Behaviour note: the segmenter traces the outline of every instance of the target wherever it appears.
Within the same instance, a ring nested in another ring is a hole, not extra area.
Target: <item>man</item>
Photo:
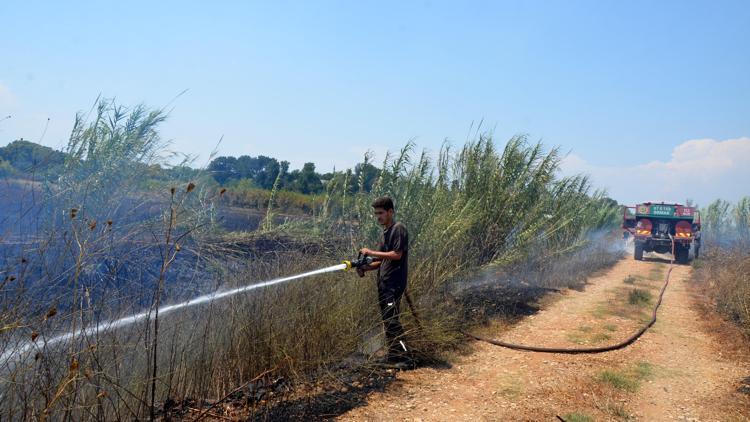
[[[384,226],[377,250],[362,248],[360,253],[374,258],[374,262],[368,266],[357,268],[360,277],[364,277],[366,271],[377,270],[377,277],[378,299],[385,332],[387,351],[387,363],[408,363],[406,346],[403,340],[403,329],[399,321],[399,307],[401,298],[407,286],[408,264],[408,233],[406,227],[401,223],[395,221],[394,217],[395,213],[392,199],[388,197],[380,197],[373,202],[372,206],[379,225]]]

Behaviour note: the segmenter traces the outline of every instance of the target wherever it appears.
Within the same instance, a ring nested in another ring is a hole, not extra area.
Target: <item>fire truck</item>
[[[634,240],[634,260],[642,260],[644,252],[672,253],[676,261],[681,264],[688,264],[692,250],[692,257],[699,258],[701,239],[701,230],[700,214],[696,208],[675,203],[653,202],[644,202],[633,207],[623,206],[623,222],[622,227]]]

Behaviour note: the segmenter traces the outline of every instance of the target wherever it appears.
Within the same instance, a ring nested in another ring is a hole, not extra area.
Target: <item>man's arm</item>
[[[380,259],[388,259],[396,261],[401,259],[403,255],[403,251],[391,251],[385,252],[375,251],[368,248],[362,248],[359,252],[365,255]]]

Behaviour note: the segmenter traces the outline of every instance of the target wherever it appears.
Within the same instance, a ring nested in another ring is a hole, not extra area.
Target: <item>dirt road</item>
[[[383,393],[370,395],[368,404],[342,415],[341,420],[393,420],[428,421],[437,420],[540,421],[563,420],[573,422],[600,420],[661,420],[716,421],[750,420],[750,395],[737,391],[750,374],[750,363],[745,352],[714,331],[719,319],[699,310],[688,282],[691,272],[689,266],[676,266],[655,326],[633,345],[623,350],[597,355],[568,355],[531,353],[510,350],[475,342],[472,354],[459,358],[450,370],[426,368],[400,373],[396,382]],[[512,342],[550,346],[601,345],[613,343],[625,338],[647,319],[669,264],[661,261],[640,262],[624,259],[605,273],[592,278],[584,292],[566,291],[541,311],[507,330],[496,328],[483,333]]]

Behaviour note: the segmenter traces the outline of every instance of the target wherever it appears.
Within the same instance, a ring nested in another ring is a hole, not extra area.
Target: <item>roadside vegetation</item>
[[[746,197],[734,204],[719,199],[702,210],[705,251],[703,256],[692,263],[695,270],[694,279],[707,290],[717,309],[723,316],[740,326],[745,333],[750,337],[750,197]]]
[[[490,134],[477,134],[477,139],[455,149],[447,143],[434,158],[410,144],[376,164],[368,154],[354,170],[337,171],[320,178],[309,165],[290,177],[283,162],[247,157],[243,171],[231,160],[213,161],[206,170],[191,169],[188,158],[177,164],[157,131],[166,114],[140,106],[127,109],[105,99],[89,115],[78,115],[67,148],[61,154],[41,151],[53,157],[54,168],[33,157],[18,183],[19,169],[12,165],[14,181],[4,178],[8,203],[2,218],[2,307],[0,311],[1,418],[136,419],[154,417],[189,399],[194,407],[247,390],[250,382],[283,385],[325,376],[346,362],[351,367],[365,365],[382,344],[373,280],[346,273],[331,273],[160,315],[160,307],[220,289],[228,289],[336,264],[355,255],[358,247],[375,244],[379,231],[369,205],[376,196],[390,195],[397,205],[397,219],[408,225],[410,237],[410,292],[419,321],[404,303],[407,342],[423,362],[436,361],[462,341],[456,329],[472,324],[455,292],[470,292],[480,278],[482,286],[497,282],[487,272],[510,274],[522,268],[533,286],[565,287],[618,258],[620,251],[605,234],[616,225],[620,212],[616,203],[591,187],[585,176],[559,177],[560,152],[517,135],[500,148]],[[217,209],[228,205],[263,209],[264,219],[257,232],[226,234],[217,218]],[[149,315],[117,330],[106,330],[108,321],[149,309]],[[251,391],[247,406],[261,406],[274,400]],[[58,335],[98,325],[101,329],[79,333],[57,343],[49,341]],[[284,222],[276,214],[293,210],[309,217]],[[274,397],[296,398],[290,386]],[[573,261],[578,270],[564,266]]]

